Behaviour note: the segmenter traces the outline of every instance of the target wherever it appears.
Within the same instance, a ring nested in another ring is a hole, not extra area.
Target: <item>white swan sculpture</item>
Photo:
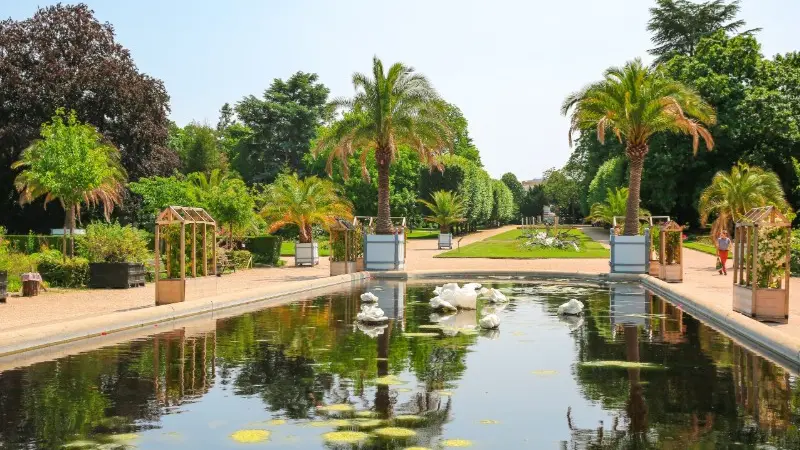
[[[387,316],[386,318],[384,311],[375,304],[366,304],[361,306],[361,312],[358,313],[356,318],[359,322],[370,323],[381,323],[389,320]]]
[[[437,295],[431,301],[431,305],[435,308],[447,308],[446,304],[459,309],[476,309],[477,299],[478,294],[477,290],[482,286],[477,283],[470,283],[461,287],[456,283],[447,283],[440,287],[436,287],[433,292]]]
[[[441,297],[437,296],[430,300],[430,304],[433,309],[438,310],[451,311],[455,311],[458,309],[450,303],[446,301],[441,299]]]
[[[371,292],[366,292],[368,293],[361,294],[360,298],[362,302],[369,303],[377,302],[379,299],[376,295]]]
[[[489,330],[495,330],[499,328],[500,322],[499,318],[494,314],[489,314],[479,319],[479,325],[482,329]]]
[[[582,314],[584,307],[583,303],[575,299],[572,299],[565,303],[559,306],[557,312],[558,315],[578,315]]]
[[[480,288],[480,295],[486,298],[488,302],[493,303],[504,303],[508,302],[508,298],[500,291],[498,289],[490,288]]]

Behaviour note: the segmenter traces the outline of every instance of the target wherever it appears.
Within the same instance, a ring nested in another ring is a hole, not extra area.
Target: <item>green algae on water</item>
[[[390,375],[382,377],[376,378],[373,382],[378,385],[387,385],[385,386],[402,385],[407,384],[407,382],[399,379],[399,378],[393,375]]]
[[[352,431],[336,431],[323,434],[322,438],[327,442],[333,444],[357,444],[369,439],[370,435],[364,432]]]
[[[450,448],[456,448],[470,447],[473,445],[471,441],[463,439],[450,439],[442,441],[443,447]]]
[[[408,332],[403,334],[404,337],[409,338],[419,337],[423,338],[434,337],[438,337],[439,335],[438,333],[424,332]]]
[[[398,427],[387,427],[374,430],[373,433],[377,436],[387,439],[406,439],[410,438],[415,437],[417,433],[411,429]]]
[[[496,420],[484,419],[485,420],[480,420],[479,423],[485,425],[492,425],[499,424],[500,422]]]
[[[421,423],[425,421],[424,417],[417,415],[411,415],[408,414],[404,415],[398,415],[394,417],[394,421],[399,424],[403,424],[408,426]]]
[[[287,423],[287,421],[283,419],[273,419],[267,422],[270,425],[276,426],[283,425]]]
[[[378,417],[378,413],[371,411],[358,411],[353,415],[357,418],[366,418],[366,419]]]
[[[425,324],[417,326],[420,329],[441,329],[442,327],[442,325],[436,324]]]
[[[370,418],[361,418],[359,419],[354,419],[350,421],[350,425],[355,428],[359,430],[368,430],[381,427],[385,424],[383,420]]]
[[[531,373],[538,376],[552,376],[557,374],[558,372],[554,370],[535,370],[531,372]]]
[[[616,369],[632,369],[655,370],[666,370],[665,366],[659,364],[643,362],[624,361],[618,360],[599,360],[597,361],[592,361],[579,363],[579,367]]]
[[[343,419],[334,419],[336,420],[317,421],[313,421],[305,423],[310,427],[321,428],[338,428],[351,426],[351,421]]]
[[[267,430],[250,429],[248,430],[241,430],[237,431],[230,435],[233,440],[240,443],[254,443],[266,441],[270,437],[271,432]]]
[[[317,411],[325,413],[345,413],[354,411],[354,407],[349,404],[333,404],[331,405],[321,406],[317,407]]]

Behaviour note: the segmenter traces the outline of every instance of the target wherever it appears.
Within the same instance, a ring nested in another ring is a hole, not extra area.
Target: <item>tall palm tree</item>
[[[638,231],[638,212],[640,197],[640,186],[644,159],[649,150],[648,141],[654,134],[666,131],[687,134],[693,137],[693,150],[696,154],[701,137],[710,151],[715,143],[710,133],[702,124],[710,125],[716,122],[715,111],[692,88],[668,78],[658,69],[653,69],[642,64],[641,60],[637,59],[621,67],[614,67],[607,70],[603,80],[590,85],[566,98],[562,107],[562,114],[567,115],[571,113],[569,135],[571,145],[574,132],[596,129],[599,141],[604,144],[606,131],[611,131],[626,148],[626,154],[629,159],[629,195],[626,208],[624,235],[636,235]]]
[[[127,176],[121,164],[119,151],[105,141],[103,136],[91,125],[80,123],[74,110],[67,114],[60,107],[50,123],[42,124],[41,139],[34,142],[22,152],[21,159],[12,164],[11,169],[24,168],[15,180],[15,185],[20,194],[20,204],[26,204],[44,196],[44,207],[50,202],[58,199],[65,211],[64,236],[62,243],[63,254],[67,255],[66,232],[69,227],[71,239],[71,252],[74,256],[74,236],[75,218],[80,215],[81,204],[85,203],[90,206],[101,204],[107,221],[114,207],[122,202],[121,193]]]
[[[739,220],[751,209],[757,207],[772,205],[784,210],[789,207],[783,191],[779,177],[773,172],[739,162],[728,172],[720,171],[715,174],[710,185],[701,194],[698,206],[701,222],[704,226],[711,216],[716,216],[712,229],[712,234],[717,235],[723,229],[728,230],[730,224]]]
[[[431,202],[420,199],[419,202],[427,207],[432,214],[425,217],[426,220],[435,223],[439,226],[441,233],[449,233],[451,226],[464,221],[464,217],[466,213],[466,206],[459,195],[448,191],[441,190],[434,192],[431,196]]]
[[[628,188],[617,188],[613,191],[609,188],[607,191],[607,196],[605,202],[601,203],[596,203],[591,206],[589,218],[593,221],[601,222],[609,225],[613,225],[613,221],[615,217],[625,216],[626,211],[627,201],[629,196],[629,192]],[[641,217],[650,215],[649,211],[639,208],[638,216]]]
[[[338,217],[352,217],[352,205],[345,199],[340,196],[338,188],[332,181],[321,179],[315,176],[301,179],[295,174],[282,174],[270,185],[264,190],[265,202],[261,214],[267,222],[271,222],[270,232],[274,232],[286,225],[293,224],[299,228],[299,243],[312,243],[312,225],[332,225]]]
[[[333,102],[335,106],[346,110],[344,116],[330,127],[318,140],[314,150],[317,155],[329,150],[328,169],[330,174],[334,159],[341,159],[343,173],[347,175],[348,157],[361,151],[362,175],[367,179],[366,160],[370,150],[374,150],[378,176],[378,207],[376,234],[392,234],[393,228],[390,218],[389,179],[389,169],[398,152],[398,147],[404,145],[416,150],[422,161],[432,167],[439,167],[438,156],[452,145],[452,131],[447,123],[446,106],[426,77],[402,63],[395,63],[386,72],[381,61],[374,56],[372,77],[359,73],[352,74],[352,82],[357,94],[351,99],[338,99]]]

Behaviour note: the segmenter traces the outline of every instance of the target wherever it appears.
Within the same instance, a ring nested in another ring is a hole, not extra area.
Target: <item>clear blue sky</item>
[[[216,124],[220,106],[251,94],[260,95],[274,78],[285,78],[299,70],[318,73],[335,97],[351,95],[350,75],[355,71],[368,71],[373,54],[387,62],[404,61],[427,75],[445,99],[461,107],[470,124],[470,131],[488,171],[497,178],[509,170],[522,179],[537,177],[547,168],[563,165],[570,153],[567,141],[567,122],[558,111],[564,96],[599,77],[604,69],[639,56],[649,60],[646,52],[651,46],[646,28],[651,0],[493,0],[405,0],[398,2],[367,0],[320,1],[220,0],[85,0],[99,19],[114,24],[119,42],[130,50],[140,69],[164,81],[171,97],[172,119],[182,125],[194,120]],[[797,19],[800,15],[800,0],[743,0],[741,16],[752,27],[763,27],[758,36],[766,56],[800,49]],[[20,19],[31,16],[47,0],[5,0],[0,16]]]

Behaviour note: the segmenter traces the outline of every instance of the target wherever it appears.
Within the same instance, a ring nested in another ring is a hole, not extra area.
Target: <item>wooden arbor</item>
[[[748,315],[758,320],[782,322],[788,321],[789,296],[791,222],[774,206],[751,209],[736,225],[734,247],[733,284],[733,310]]]
[[[330,244],[331,248],[330,257],[330,276],[346,274],[358,272],[357,263],[358,258],[362,256],[363,237],[359,227],[352,223],[346,220],[337,218],[335,222],[330,228]]]
[[[186,279],[186,264],[187,260],[186,249],[187,225],[191,226],[191,253],[189,259],[191,267],[191,278],[196,279],[198,275],[197,241],[199,232],[202,241],[201,248],[201,263],[202,276],[215,275],[217,271],[216,260],[216,222],[204,209],[178,206],[170,206],[163,210],[157,217],[155,231],[155,260],[154,265],[156,276],[156,305],[184,302],[187,298]],[[166,278],[162,280],[160,275],[161,249],[162,240],[164,244],[166,259]],[[211,272],[208,266],[208,236],[211,232]],[[200,294],[202,290],[192,289],[194,294]],[[172,245],[178,245],[177,254],[175,249]],[[175,229],[179,226],[179,236]]]
[[[683,227],[674,221],[670,220],[658,226],[659,240],[659,267],[660,273],[659,278],[668,282],[683,282],[683,244],[682,239]]]

